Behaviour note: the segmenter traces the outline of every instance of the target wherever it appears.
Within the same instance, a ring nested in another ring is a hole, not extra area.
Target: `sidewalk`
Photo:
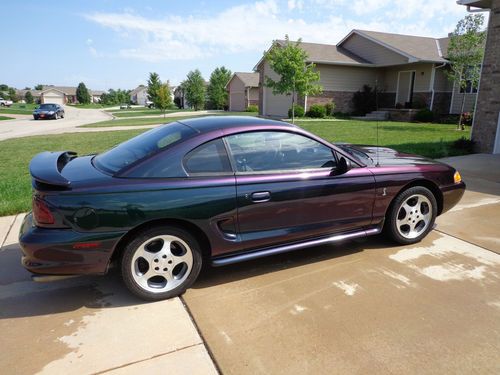
[[[0,367],[17,374],[34,374],[74,373],[81,374],[101,373],[112,374],[161,373],[190,374],[218,374],[216,369],[194,324],[182,301],[178,298],[154,303],[145,303],[131,296],[122,284],[119,275],[115,270],[106,276],[88,276],[50,283],[35,283],[30,280],[30,274],[20,266],[20,251],[17,238],[24,214],[5,217],[0,217],[0,267],[0,347],[9,349],[0,352]]]

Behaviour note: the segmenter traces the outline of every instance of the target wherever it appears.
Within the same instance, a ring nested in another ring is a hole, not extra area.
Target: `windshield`
[[[38,109],[45,110],[52,110],[56,108],[56,105],[54,104],[41,104]]]
[[[179,122],[175,122],[151,130],[141,134],[127,141],[122,143],[107,151],[94,157],[94,165],[98,168],[107,172],[115,173],[127,166],[137,161],[169,147],[185,139],[190,137],[196,133],[193,129]]]
[[[337,144],[337,146],[347,153],[363,163],[364,163],[368,160],[373,163],[373,160],[369,155],[354,147],[352,145],[350,146],[342,144]]]

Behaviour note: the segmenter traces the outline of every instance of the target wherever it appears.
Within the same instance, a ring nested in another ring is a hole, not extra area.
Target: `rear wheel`
[[[388,214],[386,225],[386,232],[395,241],[402,244],[412,244],[420,241],[432,230],[437,214],[437,202],[432,192],[426,188],[421,186],[417,186],[408,189],[400,193],[395,199]]]
[[[127,244],[122,257],[121,266],[122,277],[127,288],[135,295],[146,300],[159,300],[171,298],[180,295],[195,281],[201,269],[202,263],[201,250],[198,243],[194,237],[183,229],[172,227],[155,227],[142,232]]]

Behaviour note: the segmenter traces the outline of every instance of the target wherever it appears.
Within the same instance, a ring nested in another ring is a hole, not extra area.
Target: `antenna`
[[[376,118],[376,167],[378,167],[380,166],[379,161],[379,121],[377,115]],[[378,79],[376,79],[375,82],[375,99],[376,109],[378,112]]]

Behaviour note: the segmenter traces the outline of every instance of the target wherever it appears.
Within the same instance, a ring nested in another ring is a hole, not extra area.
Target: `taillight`
[[[51,212],[46,203],[42,200],[34,196],[33,201],[33,211],[34,219],[37,224],[54,224],[55,220]]]

